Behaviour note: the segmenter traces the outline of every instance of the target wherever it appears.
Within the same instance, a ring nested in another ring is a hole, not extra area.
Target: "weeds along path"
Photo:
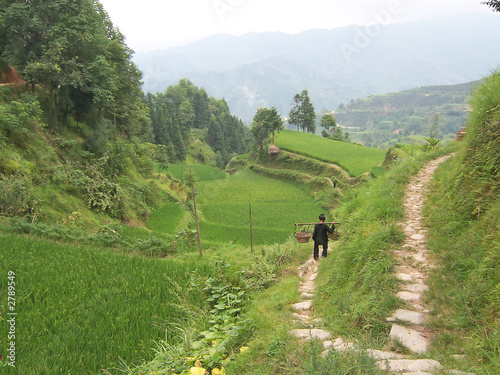
[[[398,295],[406,308],[397,310],[387,320],[393,323],[390,334],[390,341],[397,342],[406,348],[411,354],[405,355],[390,351],[383,351],[371,349],[365,349],[366,354],[378,361],[376,364],[379,369],[391,374],[417,374],[424,375],[438,372],[442,374],[474,375],[456,370],[444,369],[440,362],[429,358],[427,354],[427,349],[432,333],[426,325],[428,311],[423,300],[423,295],[428,289],[426,282],[428,269],[433,266],[429,261],[426,245],[426,230],[423,224],[423,208],[428,189],[429,183],[437,167],[449,157],[449,155],[430,162],[423,167],[407,186],[404,205],[406,213],[404,222],[400,223],[406,235],[406,239],[402,248],[394,253],[397,266],[396,273],[401,285]],[[312,316],[312,301],[315,291],[315,282],[318,270],[317,264],[312,258],[299,268],[298,274],[301,280],[299,289],[302,301],[292,305],[297,323],[301,328],[290,331],[291,335],[303,340],[319,339],[323,342],[324,350],[323,355],[327,354],[329,350],[335,350],[343,352],[350,350],[361,351],[354,342],[345,342],[341,337],[332,341],[332,334],[317,327],[322,327],[322,318]]]

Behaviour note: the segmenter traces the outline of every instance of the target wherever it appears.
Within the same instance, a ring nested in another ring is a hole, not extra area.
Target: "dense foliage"
[[[239,119],[231,115],[228,105],[224,99],[218,100],[208,96],[205,90],[197,87],[188,80],[183,79],[177,85],[168,87],[164,93],[151,94],[147,93],[146,102],[150,109],[150,114],[152,122],[155,143],[166,146],[166,152],[170,162],[181,162],[185,160],[187,152],[185,146],[189,139],[191,129],[206,129],[206,141],[214,150],[217,154],[217,163],[219,167],[223,167],[229,162],[231,158],[246,151],[245,139],[247,134],[247,130]]]
[[[293,106],[289,114],[288,122],[292,125],[297,126],[297,130],[301,130],[305,132],[313,133],[314,134],[316,130],[316,116],[314,107],[310,100],[308,90],[303,90],[300,94],[298,93],[294,96],[293,101]]]
[[[271,109],[265,108],[259,108],[253,119],[251,132],[254,148],[262,153],[264,149],[270,142],[274,144],[275,133],[279,133],[283,128],[283,121],[276,108],[272,107]]]
[[[121,131],[130,136],[149,135],[149,122],[145,108],[140,99],[142,74],[131,60],[132,52],[125,44],[123,35],[114,27],[102,6],[97,0],[74,1],[70,0],[52,0],[50,1],[4,1],[0,3],[0,54],[17,69],[22,78],[32,85],[40,85],[49,93],[48,118],[49,125],[67,124],[71,115],[78,121],[86,120],[96,128],[100,116],[112,121]]]

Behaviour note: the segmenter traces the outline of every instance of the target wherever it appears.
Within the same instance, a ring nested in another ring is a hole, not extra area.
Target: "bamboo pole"
[[[197,233],[197,237],[200,255],[201,258],[203,256],[201,242],[201,238],[200,234],[198,217],[197,212],[195,195],[194,182],[193,184],[192,171],[190,167],[190,179],[192,187],[193,201],[195,217]]]
[[[250,225],[250,237],[251,249],[251,253],[253,253],[253,235],[252,222],[252,218],[251,203],[249,203],[249,207]]]

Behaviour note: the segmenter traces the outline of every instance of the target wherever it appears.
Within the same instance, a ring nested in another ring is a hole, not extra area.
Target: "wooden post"
[[[201,258],[203,256],[201,242],[201,238],[200,234],[198,218],[196,204],[195,195],[194,182],[193,184],[192,171],[190,167],[190,179],[192,187],[193,201],[195,217],[197,233],[197,237],[200,255]]]
[[[251,251],[253,254],[253,235],[252,222],[252,218],[251,203],[249,203],[249,207],[250,225],[250,235]]]

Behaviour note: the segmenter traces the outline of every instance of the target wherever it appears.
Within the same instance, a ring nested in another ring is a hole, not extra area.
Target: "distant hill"
[[[276,106],[284,117],[288,115],[293,96],[304,89],[308,89],[316,110],[336,108],[339,104],[370,95],[404,90],[422,86],[460,83],[480,79],[500,65],[500,49],[495,48],[492,41],[500,39],[500,15],[484,13],[473,13],[465,15],[449,15],[411,23],[381,26],[380,32],[373,38],[367,37],[363,27],[354,25],[330,30],[312,30],[293,35],[281,33],[252,33],[238,37],[227,35],[217,35],[182,46],[160,51],[137,54],[134,59],[144,74],[144,89],[151,92],[164,91],[169,84],[175,83],[181,78],[189,78],[197,85],[205,88],[209,95],[226,98],[232,112],[246,121],[250,121],[259,106]]]
[[[429,136],[429,130],[437,114],[438,118],[438,128],[441,138],[454,139],[460,128],[466,126],[470,112],[469,102],[474,88],[481,82],[480,80],[457,85],[428,86],[405,91],[372,96],[354,101],[346,105],[341,105],[334,113],[338,123],[345,131],[349,132],[350,140],[374,147],[389,146],[397,142],[410,143],[415,143],[417,136]]]

